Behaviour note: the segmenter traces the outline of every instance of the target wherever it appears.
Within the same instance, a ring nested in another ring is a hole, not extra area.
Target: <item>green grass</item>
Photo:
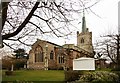
[[[111,71],[113,69],[108,68],[104,68],[100,69],[97,68],[96,71]]]
[[[41,70],[18,70],[13,72],[15,73],[11,76],[7,76],[5,75],[5,71],[3,71],[2,76],[2,80],[5,81],[64,81],[64,71],[54,70],[47,70],[49,71]]]

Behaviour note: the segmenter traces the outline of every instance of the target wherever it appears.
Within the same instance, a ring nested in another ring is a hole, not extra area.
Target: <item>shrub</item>
[[[5,71],[5,75],[9,75],[7,76],[13,75],[13,71]]]
[[[64,68],[60,66],[61,67],[57,67],[57,70],[64,70]]]
[[[65,81],[69,82],[74,81],[79,79],[79,72],[78,71],[74,71],[70,70],[71,71],[65,71]]]
[[[2,59],[2,69],[7,69],[7,70],[11,69],[11,67],[13,63],[11,62],[13,62],[12,58],[8,56],[4,56]]]
[[[112,71],[115,73],[119,76],[119,82],[120,80],[120,71]]]
[[[48,70],[57,70],[57,68],[55,67],[48,67]]]
[[[14,69],[18,69],[19,71],[20,68],[24,68],[25,63],[26,65],[26,60],[24,59],[16,59],[14,62]]]
[[[79,81],[93,82],[91,83],[95,82],[93,83],[97,82],[95,83],[99,82],[99,83],[104,81],[108,82],[106,81],[113,82],[118,82],[119,80],[119,76],[116,74],[111,72],[103,71],[98,71],[94,72],[88,72],[80,77]]]

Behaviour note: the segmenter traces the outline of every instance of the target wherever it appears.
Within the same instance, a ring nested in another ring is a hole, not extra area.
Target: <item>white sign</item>
[[[82,57],[83,58],[74,59],[73,62],[73,70],[95,70],[95,59],[94,58],[90,58]]]

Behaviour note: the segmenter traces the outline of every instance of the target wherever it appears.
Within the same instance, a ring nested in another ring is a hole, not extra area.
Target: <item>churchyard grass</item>
[[[45,70],[47,71],[43,70],[18,70],[14,71],[13,75],[9,76],[7,76],[5,75],[5,71],[3,70],[2,76],[2,80],[5,81],[64,81],[64,71],[60,70],[47,70],[49,71]]]

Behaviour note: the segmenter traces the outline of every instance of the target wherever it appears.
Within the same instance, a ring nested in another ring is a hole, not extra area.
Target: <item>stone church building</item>
[[[32,46],[32,48],[29,53],[28,68],[33,69],[40,69],[44,70],[53,69],[72,69],[73,65],[73,59],[76,59],[82,57],[94,57],[93,53],[92,38],[92,32],[89,32],[88,28],[86,28],[86,25],[85,16],[83,16],[82,21],[82,32],[77,31],[77,46],[76,46],[73,44],[66,44],[62,46],[56,44],[48,41],[38,39]]]

